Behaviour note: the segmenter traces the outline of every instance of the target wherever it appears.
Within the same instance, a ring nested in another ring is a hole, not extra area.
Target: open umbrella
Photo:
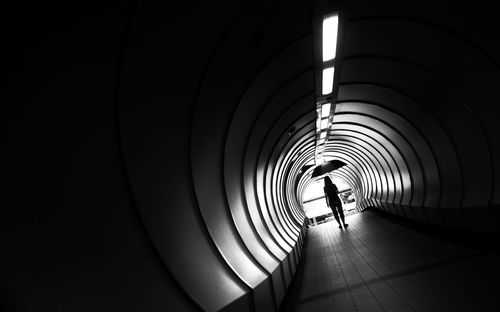
[[[347,164],[339,160],[336,159],[334,160],[327,161],[318,166],[314,169],[312,174],[312,178],[318,177],[322,175],[332,171],[340,168],[341,167],[346,165]]]
[[[304,165],[299,172],[296,178],[295,183],[295,188],[297,188],[299,182],[302,177],[306,171],[310,169],[314,165]]]

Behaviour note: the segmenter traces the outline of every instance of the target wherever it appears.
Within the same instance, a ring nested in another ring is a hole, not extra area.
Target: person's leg
[[[345,223],[345,217],[343,211],[342,203],[340,202],[338,202],[335,207],[338,212],[339,215],[341,220],[344,225],[344,227],[346,227],[349,225]]]
[[[334,217],[338,223],[339,224],[339,228],[342,228],[341,223],[341,219],[340,221],[339,215],[335,206],[331,206],[331,209],[333,213]]]

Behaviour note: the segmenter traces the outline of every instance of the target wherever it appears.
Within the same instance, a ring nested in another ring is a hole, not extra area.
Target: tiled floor
[[[293,295],[285,310],[294,311],[419,311],[500,311],[500,254],[491,252],[483,252],[458,246],[438,240],[388,221],[373,213],[361,213],[347,217],[346,222],[350,225],[347,230],[340,230],[335,221],[309,228],[308,241],[306,247],[303,271],[292,289]]]

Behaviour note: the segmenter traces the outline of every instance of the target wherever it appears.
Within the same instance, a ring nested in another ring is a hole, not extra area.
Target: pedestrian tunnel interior
[[[500,224],[500,126],[498,122],[500,73],[500,43],[493,39],[499,22],[493,8],[447,5],[430,1],[412,1],[402,5],[396,1],[319,1],[314,6],[304,1],[281,2],[267,1],[214,3],[202,7],[183,4],[188,15],[176,15],[167,7],[147,2],[133,6],[121,16],[112,12],[100,31],[111,33],[118,24],[126,35],[117,76],[101,83],[116,87],[116,119],[108,122],[117,128],[117,140],[125,178],[130,188],[130,199],[137,214],[125,217],[138,221],[145,236],[143,253],[157,261],[163,285],[134,293],[154,305],[165,301],[173,311],[271,311],[279,309],[300,263],[307,235],[307,221],[302,206],[304,190],[312,183],[311,174],[315,158],[317,73],[314,19],[336,10],[340,12],[342,32],[336,106],[324,155],[326,159],[340,159],[348,165],[332,172],[333,177],[344,181],[354,191],[357,211],[361,212],[370,207],[417,222],[455,230],[497,234]],[[138,275],[131,278],[147,288],[149,281]],[[108,52],[92,46],[95,57]],[[107,68],[100,69],[96,67],[104,78]],[[97,300],[90,294],[86,300]]]
[[[299,264],[307,230],[301,195],[310,182],[315,146],[315,66],[311,10],[298,4],[267,8],[264,3],[249,7],[214,44],[205,40],[192,45],[208,44],[212,51],[205,66],[199,69],[195,80],[189,70],[177,78],[184,83],[197,82],[192,99],[185,101],[183,89],[177,91],[179,95],[163,94],[160,87],[152,91],[167,101],[195,104],[181,119],[187,124],[180,130],[177,120],[181,109],[157,105],[139,106],[142,95],[127,91],[145,87],[142,81],[161,53],[150,54],[149,43],[157,49],[157,43],[144,42],[148,27],[132,32],[130,49],[125,58],[125,81],[120,107],[124,154],[138,207],[160,255],[185,296],[206,310],[228,309],[241,311],[251,309],[266,311],[279,306]],[[344,14],[342,56],[336,108],[325,153],[325,159],[340,159],[349,165],[333,172],[333,176],[346,182],[355,193],[357,211],[372,207],[412,220],[442,227],[494,233],[498,230],[498,205],[500,198],[497,181],[500,174],[497,111],[498,95],[494,86],[500,82],[498,58],[484,49],[499,47],[471,35],[484,31],[479,24],[464,24],[438,14],[446,9],[438,7],[431,14],[416,4],[391,15],[370,3],[357,0]],[[164,200],[165,216],[158,218],[156,197]],[[193,48],[183,59],[197,60],[203,51]],[[142,39],[142,48],[133,46],[135,36]],[[166,135],[170,146],[160,146],[159,140]],[[257,27],[252,14],[263,18]],[[188,147],[171,150],[173,146],[183,146],[189,141]],[[165,116],[168,122],[158,123],[160,116]],[[180,246],[177,238],[183,236],[183,242]],[[157,180],[147,183],[153,175]]]

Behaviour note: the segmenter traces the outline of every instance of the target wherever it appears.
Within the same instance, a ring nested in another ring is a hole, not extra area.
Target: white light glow
[[[320,129],[326,129],[328,126],[328,119],[322,119],[321,122]]]
[[[324,118],[329,116],[330,115],[331,103],[325,103],[327,104],[323,104],[321,110],[321,117]]]
[[[320,139],[322,139],[326,138],[326,132],[321,132],[320,135]]]
[[[333,89],[334,71],[334,67],[331,67],[323,69],[322,82],[322,93],[323,95],[331,93]]]
[[[322,52],[323,61],[328,61],[333,59],[336,55],[336,51],[338,30],[338,15],[334,15],[323,19],[322,46],[323,54]]]

